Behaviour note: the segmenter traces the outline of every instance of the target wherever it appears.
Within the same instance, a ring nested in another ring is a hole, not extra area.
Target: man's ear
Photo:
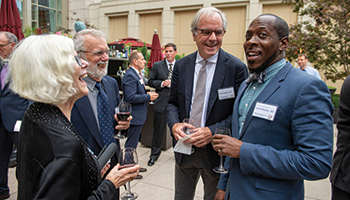
[[[289,37],[287,36],[283,37],[280,41],[280,45],[279,50],[281,51],[285,51],[288,45],[289,41]]]

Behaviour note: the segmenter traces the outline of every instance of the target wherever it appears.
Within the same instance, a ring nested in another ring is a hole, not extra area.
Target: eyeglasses
[[[201,31],[201,34],[204,36],[209,36],[214,32],[216,36],[216,37],[220,37],[224,36],[224,35],[226,31],[221,29],[217,29],[213,30],[207,28],[205,29],[199,29],[197,28],[195,29]]]
[[[76,61],[79,66],[83,66],[82,65],[81,59],[82,59],[79,54],[78,55],[74,57]]]
[[[78,51],[80,52],[87,53],[91,53],[99,57],[104,55],[104,54],[108,55],[109,50],[104,50],[106,51],[99,50],[101,51],[96,51],[92,52],[88,51]]]
[[[1,44],[0,47],[1,48],[11,43],[12,42],[9,42],[5,44]]]

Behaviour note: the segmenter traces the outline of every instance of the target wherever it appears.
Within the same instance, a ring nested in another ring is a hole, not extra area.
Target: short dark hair
[[[129,63],[132,67],[133,65],[133,61],[139,59],[140,56],[138,54],[142,52],[139,51],[136,51],[132,52],[129,56]]]
[[[289,37],[289,27],[287,22],[283,19],[276,15],[267,13],[269,14],[265,14],[259,15],[259,17],[264,16],[271,16],[275,18],[274,25],[275,30],[277,31],[277,34],[280,40],[281,39],[284,37]]]
[[[307,54],[304,54],[302,53],[297,56],[299,57],[304,56],[305,59],[309,59],[308,58]]]
[[[177,51],[177,48],[175,44],[173,43],[167,43],[164,47],[164,49],[168,47],[173,47],[174,51]]]

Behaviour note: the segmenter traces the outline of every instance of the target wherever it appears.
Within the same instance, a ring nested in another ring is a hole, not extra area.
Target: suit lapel
[[[192,96],[193,88],[194,75],[195,67],[195,63],[197,52],[196,52],[187,58],[189,60],[187,61],[188,65],[186,66],[185,67],[185,77],[186,82],[185,89],[185,99],[186,113],[186,117],[189,117],[190,115],[190,109]]]
[[[216,100],[218,95],[218,91],[222,85],[224,80],[227,68],[228,67],[226,62],[228,58],[227,57],[226,53],[222,50],[220,49],[216,66],[215,73],[213,79],[209,97],[208,105],[207,110],[207,116],[206,114],[207,120],[210,115],[210,113]]]
[[[238,117],[239,119],[238,113],[239,107],[239,103],[248,85],[244,82],[242,82],[240,87],[237,93],[237,96],[234,105],[232,117],[232,126],[231,124],[233,132],[232,134],[234,136],[232,137],[239,138],[239,132]]]
[[[76,101],[75,106],[86,126],[89,130],[91,134],[95,139],[101,148],[104,146],[97,123],[95,116],[92,110],[90,102],[87,96],[83,96],[83,97]]]
[[[103,77],[101,81],[104,86],[105,90],[105,91],[109,100],[109,103],[111,107],[113,104],[113,92],[111,90],[112,87],[108,81],[104,78]],[[114,109],[115,108],[111,109],[114,110]]]
[[[246,119],[242,128],[240,137],[242,137],[251,122],[253,118],[252,114],[255,108],[256,103],[258,102],[265,103],[280,87],[283,80],[284,80],[288,73],[292,68],[291,64],[288,62],[271,80],[257,97],[251,105],[248,112],[247,113]]]
[[[166,74],[167,77],[169,73],[168,65],[167,67],[167,62],[165,60],[163,61],[161,67],[162,65],[162,70],[164,74]]]

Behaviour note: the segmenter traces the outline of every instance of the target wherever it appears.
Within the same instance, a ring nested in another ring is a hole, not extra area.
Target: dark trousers
[[[143,125],[130,125],[130,126],[127,131],[127,139],[125,143],[125,147],[132,147],[136,149],[140,136],[142,128]]]
[[[182,155],[181,165],[175,165],[175,200],[193,200],[194,198],[197,182],[198,184],[199,177],[202,177],[203,182],[204,186],[204,195],[203,200],[214,200],[217,189],[217,184],[219,179],[219,175],[213,172],[207,153],[207,149],[203,148],[195,148],[195,152],[190,155]]]
[[[153,127],[154,128],[153,133],[152,140],[151,153],[150,158],[156,159],[160,156],[161,152],[161,149],[163,141],[164,136],[166,133],[166,111],[162,112],[163,113],[154,112],[154,116]]]
[[[1,119],[0,126],[0,195],[5,195],[3,194],[9,193],[8,180],[8,168],[10,156],[12,152],[13,144],[17,144],[17,141],[18,133],[8,132],[5,128],[3,123]]]
[[[345,191],[340,189],[332,184],[332,200],[350,200],[350,193],[349,193]]]

